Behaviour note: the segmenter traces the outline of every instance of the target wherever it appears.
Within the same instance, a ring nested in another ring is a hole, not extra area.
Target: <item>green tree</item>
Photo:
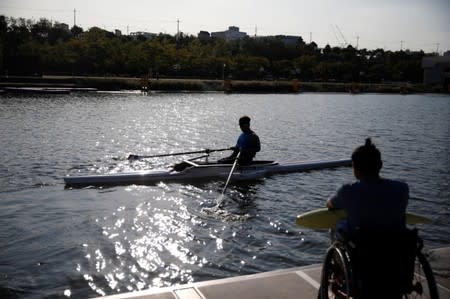
[[[73,37],[76,37],[83,33],[83,29],[81,27],[74,25],[70,30],[72,34]]]

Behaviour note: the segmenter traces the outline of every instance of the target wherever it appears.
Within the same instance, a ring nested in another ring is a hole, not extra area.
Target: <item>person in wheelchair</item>
[[[413,281],[409,277],[414,270],[414,254],[417,232],[407,230],[406,223],[406,212],[409,196],[409,186],[405,183],[380,177],[380,171],[382,167],[381,153],[372,142],[370,138],[366,138],[364,145],[357,147],[351,155],[353,172],[357,180],[353,183],[344,185],[338,189],[334,196],[327,200],[326,206],[330,209],[346,209],[348,218],[337,224],[336,231],[336,239],[344,244],[352,258],[351,266],[358,279],[355,285],[357,289],[355,298],[400,298],[405,291],[402,280],[402,275],[406,281]]]
[[[406,212],[409,196],[409,186],[405,183],[380,177],[380,171],[382,167],[381,153],[372,142],[370,138],[367,138],[364,145],[357,147],[351,155],[353,172],[357,180],[356,182],[344,185],[337,190],[336,194],[327,201],[326,206],[330,209],[346,209],[348,218],[337,227],[337,236],[351,239],[355,234],[357,230],[380,232],[400,232],[406,230]]]

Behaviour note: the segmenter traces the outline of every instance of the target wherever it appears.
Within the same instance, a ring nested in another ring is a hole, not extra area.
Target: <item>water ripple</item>
[[[383,176],[405,180],[410,186],[411,197],[408,210],[431,217],[434,223],[419,227],[427,246],[449,245],[450,241],[447,229],[449,225],[450,111],[447,96],[417,95],[406,96],[367,94],[306,94],[280,95],[166,94],[147,96],[136,94],[84,94],[37,97],[0,95],[0,158],[0,240],[0,273],[0,285],[9,287],[0,291],[20,297],[70,296],[81,298],[251,273],[321,262],[329,240],[326,232],[297,227],[294,220],[297,214],[324,206],[324,201],[342,184],[354,180],[350,167],[273,176],[252,183],[231,185],[227,190],[223,207],[224,215],[251,216],[239,221],[202,214],[202,209],[215,206],[225,183],[220,181],[191,184],[159,184],[155,186],[122,186],[107,188],[64,189],[62,177],[66,175],[92,174],[168,168],[178,161],[193,156],[177,156],[130,162],[126,159],[129,154],[147,155],[232,146],[239,132],[237,119],[244,114],[252,116],[252,126],[261,138],[262,149],[257,158],[283,161],[344,158],[369,135],[383,152]],[[213,153],[210,159],[217,159],[229,153]]]

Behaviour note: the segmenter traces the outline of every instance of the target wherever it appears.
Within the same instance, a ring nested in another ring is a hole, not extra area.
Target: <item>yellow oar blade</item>
[[[428,224],[432,222],[432,220],[431,219],[424,216],[419,215],[411,213],[407,213],[406,216],[406,220],[407,224]]]
[[[298,215],[296,219],[296,224],[305,227],[315,229],[331,229],[335,228],[337,223],[342,219],[348,216],[347,215],[345,210],[339,209],[330,210],[325,208],[314,210]],[[406,213],[406,220],[407,224],[426,224],[431,223],[431,219],[424,216],[419,215],[412,213]]]
[[[318,209],[307,212],[297,216],[296,223],[300,226],[316,229],[323,229],[334,228],[339,220],[343,219],[347,216],[346,211],[342,209],[338,209],[330,210],[326,208],[321,208],[323,209]]]

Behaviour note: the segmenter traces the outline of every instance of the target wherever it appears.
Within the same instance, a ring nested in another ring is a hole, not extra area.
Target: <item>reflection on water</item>
[[[92,290],[101,295],[117,292],[140,290],[151,287],[162,287],[195,281],[194,275],[206,266],[212,269],[224,268],[229,259],[238,259],[239,268],[252,267],[260,253],[272,246],[271,240],[259,241],[253,233],[241,231],[240,227],[251,217],[250,213],[256,215],[254,199],[257,193],[258,185],[254,184],[232,186],[225,195],[222,208],[218,209],[210,208],[211,213],[205,213],[210,206],[215,207],[223,183],[218,182],[205,185],[168,185],[162,183],[156,187],[161,191],[159,195],[150,195],[154,193],[153,187],[131,186],[126,188],[131,198],[142,192],[149,192],[149,197],[132,208],[127,205],[119,205],[110,215],[94,219],[95,224],[101,232],[101,236],[89,243],[83,243],[84,260],[77,265],[76,269]],[[289,234],[280,221],[268,219],[269,224],[274,230]],[[191,210],[186,203],[195,200],[203,207],[196,212]],[[249,244],[238,244],[244,233]]]
[[[217,206],[215,206],[211,208],[202,208],[201,213],[202,213],[210,217],[221,220],[225,222],[238,221],[244,221],[252,217],[248,214],[235,214],[216,205]]]
[[[139,290],[152,286],[162,287],[171,285],[175,282],[180,283],[193,282],[191,267],[201,267],[208,261],[204,258],[193,253],[186,244],[197,241],[192,228],[201,224],[201,220],[189,213],[182,197],[161,195],[139,204],[132,210],[128,210],[123,206],[119,207],[111,216],[95,220],[102,230],[103,240],[100,247],[94,245],[86,244],[86,258],[89,267],[95,267],[97,279],[86,273],[85,277],[91,287],[101,294],[102,285],[106,283],[110,289],[118,292],[123,291]],[[84,269],[80,267],[79,271],[83,273]],[[103,254],[104,250],[107,254]]]
[[[254,196],[256,192],[255,184],[248,183],[244,184],[236,185],[234,189],[230,190],[226,193],[221,193],[218,197],[214,206],[212,207],[205,207],[201,209],[201,213],[209,217],[226,222],[246,221],[253,215],[249,214],[252,208],[252,201]],[[236,204],[234,207],[229,205],[230,201]]]

